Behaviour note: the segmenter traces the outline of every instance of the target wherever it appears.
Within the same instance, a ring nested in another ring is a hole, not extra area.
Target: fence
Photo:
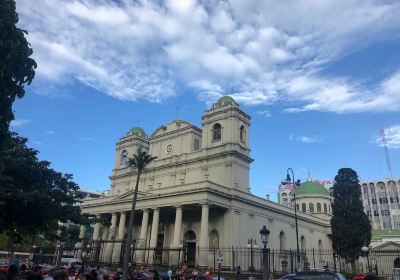
[[[88,243],[81,247],[62,244],[58,247],[36,248],[25,248],[33,262],[54,264],[60,261],[62,257],[70,257],[81,258],[86,263],[118,267],[122,266],[125,247],[125,243],[118,241],[97,241]],[[131,264],[135,264],[138,269],[142,268],[155,267],[163,268],[168,267],[176,267],[183,264],[190,268],[200,264],[199,258],[206,256],[208,267],[215,270],[218,266],[216,252],[217,248],[207,249],[191,246],[184,246],[180,248],[150,248],[142,247],[134,242],[131,246]],[[331,250],[310,249],[297,251],[289,249],[290,250],[268,250],[268,270],[277,275],[292,273],[299,269],[321,268],[348,273],[352,273],[352,265],[339,257]],[[263,268],[263,254],[261,248],[231,248],[219,248],[224,250],[224,260],[221,266],[222,271],[226,273],[233,273],[240,267],[242,274],[261,275]],[[360,257],[354,264],[357,272],[372,273],[383,279],[395,279],[394,268],[400,268],[400,251],[381,251],[377,250],[369,253],[368,257]],[[20,248],[21,252],[24,248]]]

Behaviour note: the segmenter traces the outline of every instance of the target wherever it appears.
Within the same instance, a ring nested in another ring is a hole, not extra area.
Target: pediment
[[[173,133],[174,131],[181,130],[187,128],[196,128],[199,130],[201,130],[189,122],[182,120],[175,120],[165,125],[163,125],[156,129],[151,136],[151,138],[154,138],[159,137],[165,134]]]
[[[130,190],[128,191],[123,193],[116,197],[115,197],[114,201],[129,199],[129,198],[131,199],[133,198],[133,194],[134,190]],[[138,198],[146,196],[146,193],[141,191],[138,191],[137,198]]]
[[[392,241],[387,241],[389,242],[385,242],[385,243],[378,246],[372,249],[375,250],[386,250],[384,251],[393,250],[399,250],[400,248],[400,244]]]

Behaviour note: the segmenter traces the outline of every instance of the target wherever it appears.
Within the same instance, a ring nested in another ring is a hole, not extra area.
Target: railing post
[[[313,268],[316,268],[315,259],[315,250],[314,247],[312,251],[313,257]]]
[[[234,271],[235,267],[235,251],[233,245],[232,247],[232,271]]]
[[[291,274],[293,274],[293,258],[292,251],[290,248],[290,260]]]
[[[337,269],[336,264],[336,259],[335,252],[333,252],[333,256],[334,266],[334,270],[336,273]],[[340,266],[340,261],[339,264]]]
[[[275,272],[275,259],[274,255],[275,255],[273,250],[272,252],[272,271]]]

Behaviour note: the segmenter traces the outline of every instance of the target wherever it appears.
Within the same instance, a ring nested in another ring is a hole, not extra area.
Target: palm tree
[[[150,155],[138,148],[137,153],[133,155],[133,157],[128,160],[128,165],[137,172],[137,176],[135,190],[133,196],[132,204],[127,234],[127,238],[124,252],[123,273],[122,280],[128,280],[128,269],[129,261],[131,257],[131,248],[130,246],[132,242],[132,235],[134,222],[136,203],[137,198],[138,188],[140,177],[146,166],[155,159],[157,158]]]

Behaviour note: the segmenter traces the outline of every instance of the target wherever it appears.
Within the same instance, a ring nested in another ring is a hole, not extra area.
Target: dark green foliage
[[[40,233],[51,239],[57,239],[57,232],[61,229],[61,234],[74,234],[69,232],[63,233],[62,228],[60,228],[59,222],[70,222],[78,224],[86,224],[88,217],[81,215],[80,207],[73,204],[78,200],[73,193],[79,188],[77,184],[72,181],[72,176],[68,174],[63,174],[50,168],[50,163],[46,161],[40,161],[36,158],[39,151],[26,147],[27,139],[19,136],[13,132],[5,150],[5,167],[3,171],[3,175],[0,180],[0,212],[0,232],[5,232],[15,240],[18,235],[27,236],[31,236]]]
[[[0,175],[4,165],[4,157],[3,153],[8,137],[9,124],[14,118],[12,109],[12,105],[16,98],[21,98],[25,95],[24,85],[32,82],[35,74],[34,70],[37,66],[35,61],[31,58],[32,50],[25,36],[27,32],[17,27],[18,17],[14,0],[0,0]]]
[[[331,221],[332,230],[333,248],[340,256],[350,262],[352,262],[360,256],[362,246],[368,246],[371,239],[371,226],[368,217],[364,212],[361,197],[361,187],[360,187],[357,173],[353,170],[349,168],[343,168],[338,171],[338,175],[334,178],[336,182],[333,189],[334,201],[332,207],[333,213],[333,217]]]

